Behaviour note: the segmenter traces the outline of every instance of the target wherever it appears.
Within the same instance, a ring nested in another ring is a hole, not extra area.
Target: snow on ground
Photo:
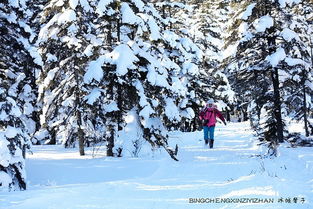
[[[266,152],[265,148],[259,147],[253,138],[247,123],[230,123],[225,127],[220,125],[216,127],[216,133],[215,148],[211,150],[203,146],[202,136],[201,132],[190,133],[172,132],[170,136],[172,141],[179,144],[179,162],[173,161],[163,151],[158,151],[152,156],[148,158],[111,158],[105,157],[101,151],[87,150],[87,156],[79,157],[76,149],[64,149],[59,146],[38,146],[33,149],[34,154],[27,157],[28,190],[20,192],[0,192],[0,209],[86,209],[100,208],[117,209],[148,209],[223,208],[313,208],[313,159],[312,148],[288,148],[288,144],[280,146],[280,155],[276,158],[270,159],[259,156]],[[195,203],[195,198],[203,203]],[[247,203],[235,203],[240,200]],[[225,200],[229,203],[217,203]],[[275,203],[267,203],[263,201],[272,201]],[[96,152],[96,158],[91,156]]]

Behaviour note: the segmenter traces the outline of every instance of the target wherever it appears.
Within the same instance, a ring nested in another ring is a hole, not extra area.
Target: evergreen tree
[[[151,4],[139,0],[135,1],[102,1],[68,2],[52,1],[45,7],[43,20],[45,24],[40,33],[40,44],[44,63],[44,67],[40,81],[40,100],[43,104],[43,112],[41,119],[43,127],[48,129],[50,139],[58,142],[58,137],[64,138],[67,145],[74,143],[76,137],[83,136],[87,145],[88,140],[93,143],[101,141],[107,141],[107,156],[120,156],[123,148],[116,145],[118,133],[125,125],[125,117],[130,111],[135,110],[140,121],[143,136],[154,148],[161,146],[175,159],[176,151],[168,147],[166,122],[177,123],[183,118],[187,117],[192,118],[193,110],[183,105],[187,90],[185,78],[187,74],[196,74],[198,70],[195,65],[201,57],[199,49],[193,44],[191,40],[180,36],[169,28],[170,22],[163,18]]]
[[[229,67],[232,73],[231,79],[238,94],[242,104],[246,104],[246,107],[250,115],[251,125],[257,132],[261,138],[271,142],[271,147],[275,155],[278,142],[282,142],[287,135],[284,131],[284,126],[283,117],[290,117],[295,119],[304,121],[306,133],[308,134],[308,124],[307,115],[308,111],[311,107],[310,95],[312,94],[310,56],[307,32],[309,28],[307,21],[310,18],[303,17],[306,11],[304,5],[299,5],[294,2],[272,1],[250,1],[234,4],[238,13],[236,13],[236,19],[231,27],[231,35],[228,40],[228,45],[234,45],[238,50]],[[257,80],[258,85],[254,86]]]
[[[182,3],[165,1],[157,4],[157,8],[161,13],[163,18],[169,22],[167,24],[163,23],[163,28],[172,31],[180,37],[176,42],[182,43],[182,48],[180,45],[176,45],[171,44],[167,50],[173,52],[170,54],[170,59],[174,60],[182,70],[176,76],[183,80],[186,87],[185,92],[183,97],[177,98],[180,111],[186,116],[175,122],[176,123],[167,122],[167,127],[175,129],[181,128],[179,129],[186,131],[192,131],[196,130],[198,126],[197,113],[203,101],[202,95],[199,95],[202,83],[199,79],[205,77],[210,78],[201,66],[203,62],[203,51],[199,48],[199,44],[195,43],[195,39],[190,32],[189,27],[192,23],[187,21],[189,17],[191,17],[192,8],[189,6]]]
[[[200,52],[190,39],[182,37],[170,28],[173,20],[169,20],[160,15],[151,4],[142,4],[138,4],[127,3],[123,3],[121,9],[121,24],[127,34],[121,32],[121,43],[131,44],[131,49],[138,60],[133,62],[137,66],[125,76],[118,75],[119,79],[127,80],[123,86],[123,88],[136,90],[129,93],[128,95],[135,95],[133,103],[130,107],[137,109],[138,116],[141,118],[141,127],[143,130],[143,135],[150,144],[154,147],[162,146],[175,159],[175,152],[168,147],[167,142],[167,126],[172,126],[187,118],[191,118],[194,114],[192,109],[184,104],[187,93],[186,83],[189,83],[185,79],[187,74],[196,74],[198,69],[194,65],[201,57]],[[149,14],[151,17],[140,15],[140,13]],[[127,86],[128,83],[132,85]],[[128,17],[134,15],[133,17]]]
[[[310,42],[311,37],[307,35],[312,29],[305,14],[306,14],[310,7],[306,7],[300,4],[290,8],[286,7],[286,11],[289,15],[285,21],[288,25],[288,27],[282,31],[282,36],[285,43],[287,57],[284,59],[288,66],[288,73],[283,82],[285,87],[284,90],[284,100],[286,103],[287,111],[291,118],[301,122],[301,119],[304,123],[305,136],[309,136],[309,126],[308,115],[309,111],[312,111],[312,99],[310,95],[313,95],[312,81],[312,74],[311,49]],[[311,10],[312,12],[312,5]]]
[[[87,95],[88,91],[85,89],[83,81],[88,61],[91,55],[90,51],[101,44],[100,40],[94,38],[92,34],[96,29],[92,22],[95,18],[95,14],[88,1],[56,1],[52,0],[45,6],[41,20],[44,25],[41,29],[39,35],[39,45],[44,64],[39,80],[39,100],[42,104],[42,112],[40,119],[42,129],[46,129],[47,137],[49,139],[48,143],[54,144],[58,142],[64,143],[66,147],[74,146],[78,141],[80,155],[84,155],[84,139],[88,137],[88,124],[83,121],[88,121],[89,111],[86,102],[83,98]]]
[[[224,6],[220,4],[220,1],[207,2],[205,1],[191,1],[187,1],[187,6],[181,3],[169,3],[163,2],[159,4],[162,15],[170,20],[176,20],[170,27],[187,38],[195,42],[198,48],[202,51],[203,59],[197,64],[199,73],[192,75],[188,75],[188,91],[192,93],[192,96],[189,96],[187,104],[198,114],[208,98],[213,98],[218,101],[219,104],[223,104],[223,108],[227,109],[225,104],[230,104],[230,102],[233,98],[233,93],[229,85],[228,80],[221,65],[222,57],[222,41],[221,24],[223,16],[222,12],[217,11],[224,11]],[[201,125],[197,119],[198,115],[195,116],[186,126],[188,131],[193,131]],[[180,1],[185,3],[186,1]]]
[[[28,96],[28,101],[31,106],[31,111],[28,115],[26,123],[29,128],[29,132],[31,136],[31,140],[33,144],[39,144],[39,142],[36,138],[36,134],[40,127],[40,121],[39,117],[41,108],[39,107],[37,102],[38,94],[38,86],[36,82],[40,73],[42,66],[42,60],[40,55],[38,52],[38,47],[36,44],[38,37],[40,26],[39,16],[42,11],[43,5],[45,5],[48,0],[38,0],[40,1],[34,0],[36,1],[27,1],[25,2],[27,10],[27,17],[25,20],[29,27],[27,32],[29,33],[28,37],[29,43],[29,47],[26,47],[32,56],[33,60],[27,61],[32,65],[32,69],[28,70],[26,79],[28,83],[32,90],[32,94]]]
[[[237,47],[238,51],[234,60],[234,72],[233,77],[236,89],[240,89],[240,91],[250,105],[250,119],[256,119],[256,121],[252,121],[253,126],[265,140],[270,141],[273,154],[276,154],[276,148],[279,142],[283,142],[284,138],[284,125],[282,113],[282,86],[280,85],[281,79],[281,74],[284,73],[289,66],[285,60],[288,49],[286,44],[282,40],[282,32],[288,27],[285,21],[288,15],[278,1],[254,1],[254,3],[245,2],[240,3],[241,9],[237,16],[238,17],[233,26],[238,28],[236,33],[238,38]],[[255,86],[255,81],[258,81],[258,86]]]
[[[25,162],[24,162],[26,151],[30,146],[30,139],[29,135],[32,135],[35,129],[35,124],[33,120],[33,113],[35,97],[34,89],[32,89],[32,84],[34,77],[34,72],[40,64],[40,58],[36,53],[29,41],[33,35],[28,23],[30,13],[27,9],[27,1],[7,1],[5,0],[0,3],[0,46],[2,54],[0,61],[0,153],[1,157],[0,164],[0,188],[12,190],[21,189],[26,189]]]
[[[223,64],[224,54],[223,46],[224,36],[225,36],[224,32],[227,22],[227,18],[229,14],[229,2],[222,0],[216,0],[212,1],[201,1],[197,14],[199,14],[199,26],[198,31],[200,31],[202,35],[199,34],[198,41],[199,39],[205,54],[205,60],[202,66],[210,76],[209,80],[206,75],[202,78],[207,79],[206,86],[201,93],[205,98],[210,97],[215,98],[226,112],[228,121],[230,118],[229,114],[230,108],[233,104],[235,99],[233,90],[229,83],[228,78],[228,73],[225,68]]]

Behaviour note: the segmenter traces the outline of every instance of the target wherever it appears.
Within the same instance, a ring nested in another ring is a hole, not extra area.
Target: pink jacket
[[[215,126],[217,121],[216,118],[217,117],[223,121],[224,123],[225,119],[219,110],[214,106],[210,107],[206,106],[200,113],[200,117],[199,115],[200,120],[208,120],[207,127]]]

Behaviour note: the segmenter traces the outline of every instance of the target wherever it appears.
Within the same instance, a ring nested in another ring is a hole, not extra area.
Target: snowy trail
[[[281,156],[274,159],[263,159],[256,156],[264,152],[253,139],[247,124],[243,123],[239,124],[234,123],[225,127],[220,125],[216,129],[215,149],[209,149],[203,146],[203,141],[199,141],[202,137],[202,132],[190,133],[173,132],[170,136],[174,142],[179,144],[179,162],[175,162],[162,153],[156,154],[155,158],[144,159],[126,158],[94,158],[77,156],[76,150],[65,150],[59,146],[41,147],[34,147],[34,153],[27,161],[27,172],[29,184],[28,190],[23,192],[0,193],[0,208],[15,209],[41,209],[49,208],[68,209],[91,208],[127,209],[206,208],[313,208],[313,156],[311,148],[290,149],[282,146],[280,150]],[[219,198],[230,201],[234,201],[239,198],[242,200],[273,199],[275,203],[196,203],[190,203],[190,198],[202,198],[206,201]],[[286,203],[285,199],[299,197],[297,203]],[[284,198],[284,202],[278,204],[279,198]]]

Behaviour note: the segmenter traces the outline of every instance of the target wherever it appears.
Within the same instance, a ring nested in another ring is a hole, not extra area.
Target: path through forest
[[[170,136],[172,143],[178,143],[180,148],[179,153],[179,163],[172,160],[164,153],[157,150],[153,157],[137,158],[109,158],[101,157],[101,151],[96,158],[92,158],[90,154],[81,158],[74,149],[66,150],[59,146],[38,146],[33,148],[34,155],[28,155],[27,164],[28,190],[21,192],[0,193],[0,208],[13,209],[80,209],[104,208],[113,209],[158,209],[175,208],[179,209],[190,208],[306,208],[313,208],[313,159],[312,148],[288,148],[287,144],[280,147],[280,156],[274,159],[261,157],[266,151],[265,147],[257,146],[258,142],[254,139],[247,123],[231,123],[226,126],[220,125],[216,127],[215,149],[209,149],[203,146],[203,141],[199,141],[202,137],[202,132],[188,133],[172,132]]]

